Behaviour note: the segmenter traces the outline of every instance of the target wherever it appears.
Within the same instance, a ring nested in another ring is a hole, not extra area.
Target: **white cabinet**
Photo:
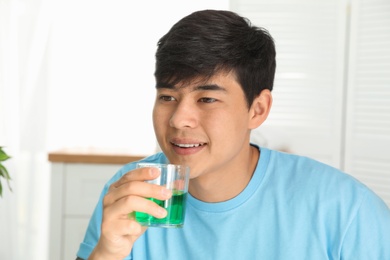
[[[101,154],[97,155],[85,151],[79,154],[71,153],[53,153],[49,154],[49,159],[52,163],[50,217],[50,246],[49,259],[64,260],[76,259],[76,254],[83,239],[90,218],[98,200],[104,185],[119,169],[123,164],[140,159],[144,156],[123,155],[119,156]]]
[[[55,254],[60,257],[57,259],[67,259],[72,260],[76,259],[76,254],[79,248],[80,243],[83,241],[84,235],[89,221],[89,217],[65,217],[63,225],[65,230],[63,230],[64,234],[63,242],[62,251]]]

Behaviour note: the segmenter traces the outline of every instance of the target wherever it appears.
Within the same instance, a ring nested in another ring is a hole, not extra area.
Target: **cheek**
[[[169,125],[169,121],[171,116],[171,111],[167,110],[169,109],[164,109],[160,106],[155,106],[152,114],[153,124],[155,135],[159,141],[163,140],[165,135],[170,127]]]
[[[243,137],[247,134],[248,130],[248,126],[247,113],[243,113],[239,111],[235,110],[231,110],[216,114],[212,117],[209,117],[206,124],[210,135],[213,135],[212,139],[217,139],[222,140],[225,142],[230,142],[235,138],[239,138]]]
[[[206,113],[202,116],[202,120],[201,120],[203,128],[207,133],[210,137],[212,139],[218,139],[225,138],[230,135],[235,124],[230,114],[224,111],[219,111],[221,112]]]

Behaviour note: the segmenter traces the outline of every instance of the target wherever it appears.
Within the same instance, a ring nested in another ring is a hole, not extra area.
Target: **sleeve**
[[[362,259],[390,260],[390,211],[387,205],[375,194],[372,191],[368,190],[365,198],[362,202],[359,209],[356,214],[352,219],[346,232],[343,241],[341,249],[341,259],[353,259],[357,260]]]

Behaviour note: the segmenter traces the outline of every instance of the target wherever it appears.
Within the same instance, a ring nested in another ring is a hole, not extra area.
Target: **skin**
[[[158,88],[153,113],[153,120],[155,133],[160,146],[171,163],[187,165],[191,168],[189,190],[191,195],[205,202],[219,202],[228,200],[238,195],[250,181],[260,155],[258,149],[249,145],[250,131],[258,127],[267,119],[272,103],[272,96],[269,90],[264,90],[255,99],[249,109],[242,89],[236,80],[234,72],[217,74],[206,82],[195,79],[188,84]],[[168,199],[171,195],[170,191],[162,187],[143,182],[155,178],[160,174],[156,168],[141,168],[129,172],[111,186],[103,201],[103,211],[102,232],[98,243],[89,259],[122,259],[130,253],[133,244],[146,229],[138,224],[134,219],[128,218],[128,212],[142,211],[161,218],[166,216],[166,210],[144,198],[151,197],[163,200]]]
[[[191,179],[189,189],[191,195],[205,202],[216,202],[228,200],[235,196],[243,190],[249,181],[255,168],[259,155],[259,151],[249,145],[250,130],[259,126],[267,117],[272,100],[269,90],[263,91],[260,96],[255,99],[252,106],[248,109],[243,90],[237,82],[234,73],[219,73],[206,82],[194,80],[189,84],[172,88],[158,88],[153,113],[153,119],[156,136],[162,150],[171,163],[189,165],[191,170]]]

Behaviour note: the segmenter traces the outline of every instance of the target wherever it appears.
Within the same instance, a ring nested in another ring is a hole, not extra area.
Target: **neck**
[[[212,172],[191,180],[189,187],[189,191],[191,195],[200,200],[206,202],[219,202],[226,201],[233,198],[243,191],[250,181],[255,170],[260,155],[259,150],[255,147],[249,146],[240,157],[235,159],[217,172]]]

